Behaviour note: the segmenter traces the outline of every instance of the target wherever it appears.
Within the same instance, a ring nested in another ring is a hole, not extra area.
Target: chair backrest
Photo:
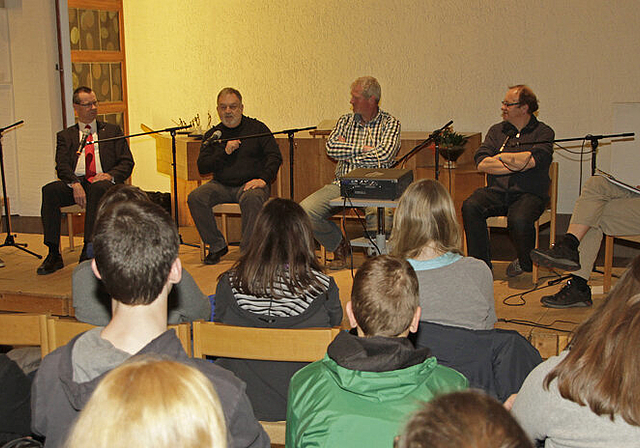
[[[75,336],[85,331],[86,331],[96,327],[90,324],[81,322],[74,319],[67,318],[49,317],[47,320],[48,339],[49,353],[60,347],[68,343]]]
[[[326,353],[328,346],[339,332],[339,328],[319,328],[285,329],[244,327],[234,326],[211,322],[200,321],[193,321],[193,356],[197,358],[203,358],[207,355],[212,356],[259,360],[287,361],[300,362],[312,362],[323,358]]]
[[[15,345],[40,346],[42,356],[45,356],[49,351],[48,347],[47,326],[47,315],[43,314],[23,313],[0,313],[0,345]]]
[[[47,320],[48,344],[49,353],[50,352],[61,346],[66,345],[74,336],[96,327],[90,324],[81,322],[74,319],[50,317]],[[168,329],[174,329],[184,348],[188,355],[190,355],[191,347],[190,327],[188,323],[168,325]]]

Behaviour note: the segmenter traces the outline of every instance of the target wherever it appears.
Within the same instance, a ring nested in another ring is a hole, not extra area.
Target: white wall
[[[2,97],[1,127],[18,120],[25,120],[24,125],[6,134],[3,143],[8,187],[12,213],[28,216],[40,215],[41,195],[41,186],[55,179],[54,163],[55,143],[55,133],[62,128],[59,80],[55,65],[57,61],[57,46],[55,12],[55,3],[50,0],[4,0],[4,8],[0,9],[0,38],[2,42],[0,53],[0,90]]]
[[[499,121],[499,104],[507,85],[524,82],[532,87],[541,100],[540,119],[553,126],[559,138],[612,132],[612,103],[640,101],[638,42],[640,38],[640,11],[635,0],[621,0],[616,2],[551,0],[532,2],[458,0],[431,2],[422,0],[370,1],[252,0],[234,1],[208,0],[123,0],[131,131],[139,132],[141,122],[156,128],[174,125],[174,120],[215,112],[215,94],[227,85],[238,87],[245,96],[245,112],[266,122],[273,130],[318,124],[323,119],[335,118],[348,110],[349,83],[356,77],[367,73],[379,78],[383,89],[382,106],[400,119],[405,130],[431,130],[453,118],[456,130],[485,131],[493,123]],[[11,66],[9,82],[0,79],[0,92],[8,86],[14,102],[14,119],[25,119],[25,125],[14,132],[16,147],[12,167],[16,184],[11,203],[24,215],[39,215],[41,186],[54,178],[55,133],[62,127],[58,81],[54,2],[50,0],[6,0],[0,15],[0,36],[6,36]],[[133,182],[146,189],[170,190],[168,178],[156,172],[154,139],[145,137],[131,142],[136,161]],[[559,152],[556,157],[560,162],[560,211],[570,213],[577,194],[579,164]],[[0,75],[5,72],[5,59],[1,59]]]
[[[141,122],[157,128],[172,125],[174,120],[215,112],[215,94],[227,84],[239,88],[245,97],[245,113],[262,119],[273,129],[313,125],[348,111],[349,84],[358,75],[371,74],[380,80],[383,90],[383,107],[401,119],[404,130],[431,130],[454,118],[455,129],[485,132],[490,125],[500,120],[499,105],[508,84],[528,83],[541,99],[540,119],[554,127],[558,139],[612,131],[612,102],[640,101],[639,63],[640,14],[637,1],[625,0],[615,2],[546,0],[533,2],[454,0],[445,3],[416,0],[387,1],[283,0],[268,3],[261,0],[229,1],[124,0],[131,130],[139,130]],[[169,189],[167,177],[156,174],[152,139],[132,143],[137,163],[133,181],[147,188]],[[557,154],[560,164],[560,211],[570,213],[577,194],[579,164],[566,155]]]

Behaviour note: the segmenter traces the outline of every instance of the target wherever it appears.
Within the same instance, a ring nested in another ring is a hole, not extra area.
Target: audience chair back
[[[81,322],[74,319],[65,318],[49,317],[47,320],[48,344],[49,352],[66,344],[77,335],[91,329],[96,327],[90,324]],[[190,356],[191,347],[190,328],[188,323],[173,325],[167,327],[175,331],[183,346],[188,355]]]
[[[339,332],[340,328],[320,328],[286,329],[244,327],[234,326],[200,320],[192,322],[193,334],[193,357],[198,358],[209,356],[259,360],[302,362],[312,362],[322,359],[326,353],[328,346]],[[272,444],[285,445],[286,421],[275,422],[261,421],[262,425],[269,436]]]
[[[47,332],[47,315],[43,314],[23,313],[0,313],[0,345],[19,346],[40,346],[43,358],[49,352]]]
[[[549,168],[550,185],[549,190],[549,194],[550,198],[549,203],[540,217],[535,223],[536,240],[535,241],[535,248],[539,248],[539,232],[540,226],[549,223],[550,227],[550,248],[555,242],[557,210],[558,182],[558,162],[552,162]],[[487,219],[487,227],[507,228],[507,216],[496,216]],[[532,277],[533,283],[537,283],[539,278],[538,267],[534,262],[533,266]]]
[[[193,322],[193,356],[197,358],[204,358],[208,356],[261,360],[303,362],[312,362],[322,359],[326,353],[327,347],[339,332],[339,328],[320,328],[286,329],[243,327],[199,320]]]

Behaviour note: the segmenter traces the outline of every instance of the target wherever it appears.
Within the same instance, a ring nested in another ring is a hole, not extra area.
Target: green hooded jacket
[[[311,447],[392,447],[394,437],[400,433],[406,421],[422,402],[428,401],[438,394],[466,389],[469,383],[463,375],[452,369],[439,365],[428,349],[417,349],[405,338],[390,338],[380,337],[362,338],[341,332],[329,347],[327,355],[321,360],[308,365],[295,374],[290,383],[287,415],[286,448]]]

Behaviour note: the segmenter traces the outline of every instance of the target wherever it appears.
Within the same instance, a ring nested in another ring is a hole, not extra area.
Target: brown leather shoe
[[[343,236],[343,237],[338,247],[333,252],[333,260],[327,264],[330,270],[339,270],[347,268],[348,265],[347,260],[349,258],[351,251],[351,247],[348,240]]]

